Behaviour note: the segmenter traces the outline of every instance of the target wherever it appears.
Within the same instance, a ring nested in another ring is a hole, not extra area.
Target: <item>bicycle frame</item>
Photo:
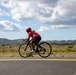
[[[36,49],[33,50],[37,52],[39,51],[38,48],[41,48],[41,50],[44,50],[44,48],[38,44],[37,43],[33,44],[35,45]],[[32,47],[29,40],[28,40],[24,42],[28,43],[27,44],[25,50],[27,49],[28,45],[30,45]]]
[[[41,42],[37,44],[35,44],[35,49],[33,50],[41,56],[41,57],[45,58],[49,56],[50,56],[51,52],[52,52],[52,48],[50,44],[46,42]],[[31,52],[30,52],[32,49],[32,47],[29,40],[25,41],[24,40],[24,44],[23,42],[19,47],[18,51],[21,57],[26,58],[30,56]],[[29,55],[27,55],[27,52],[29,52]],[[33,51],[33,53],[34,53],[34,52]],[[25,55],[24,56],[24,54],[25,54]]]

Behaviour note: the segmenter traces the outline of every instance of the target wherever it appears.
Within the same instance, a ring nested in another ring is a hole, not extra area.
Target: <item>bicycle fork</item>
[[[26,51],[29,44],[26,44],[26,46],[24,50],[25,51]]]

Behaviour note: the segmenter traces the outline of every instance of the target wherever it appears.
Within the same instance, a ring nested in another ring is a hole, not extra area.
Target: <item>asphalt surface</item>
[[[11,59],[7,58],[8,59],[3,58],[5,59],[0,59],[0,75],[76,75],[76,62],[75,60],[74,62],[75,58],[74,59],[66,58],[67,59],[61,58],[63,59],[59,58],[54,58],[53,60],[53,57],[51,61],[51,59],[44,59],[38,58],[40,59],[35,59],[31,58],[33,59],[29,58],[25,59],[19,58],[14,58],[16,59],[12,58],[14,59],[9,58]]]

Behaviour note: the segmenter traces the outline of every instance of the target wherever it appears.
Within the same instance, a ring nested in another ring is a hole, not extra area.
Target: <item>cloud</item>
[[[43,26],[41,26],[40,29],[37,30],[40,32],[49,31],[50,29],[50,28]]]
[[[43,4],[54,7],[59,0],[37,0],[39,1],[35,0],[14,0],[16,1],[20,1],[21,3],[21,1],[25,2],[29,2],[42,4],[45,5]]]
[[[12,18],[18,21],[21,21],[29,19],[36,19],[41,20],[38,18],[42,18],[41,19],[46,17],[47,19],[50,15],[51,17],[52,11],[53,13],[52,6],[53,8],[52,3],[54,5],[55,5],[57,1],[50,0],[52,1],[48,0],[47,1],[45,0],[37,0],[39,1],[33,0],[10,0],[8,1],[3,3],[2,5],[7,8],[11,10],[11,12],[10,12],[12,16]],[[47,5],[51,5],[51,7],[47,6]],[[50,4],[50,3],[51,3],[51,4]]]
[[[16,31],[20,31],[22,28],[19,24],[13,23],[9,21],[0,21],[0,32],[7,32],[12,31],[12,32]]]
[[[76,25],[52,25],[52,29],[59,29],[70,28],[76,28]]]
[[[55,28],[68,28],[75,27],[76,23],[76,7],[75,9],[76,5],[76,0],[7,0],[9,1],[5,1],[2,3],[2,7],[3,6],[9,9],[10,11],[11,16],[14,20],[21,21],[33,19],[35,19],[39,20],[43,23],[51,25]]]
[[[9,14],[0,8],[0,16],[11,16]]]
[[[76,18],[76,10],[75,12],[76,8],[73,7],[76,7],[76,3],[75,5],[76,1],[74,0],[70,0],[64,1],[66,0],[62,1],[64,0],[60,0],[57,5],[54,9],[52,14],[53,15],[48,18],[50,19],[46,19],[43,21],[50,24],[59,25],[63,25],[61,24],[65,25],[69,24],[67,25],[72,24],[70,25],[75,24],[76,24],[76,20],[75,22]],[[69,2],[69,3],[68,4],[68,2]]]

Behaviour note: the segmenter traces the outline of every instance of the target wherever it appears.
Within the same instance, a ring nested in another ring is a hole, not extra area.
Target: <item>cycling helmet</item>
[[[26,32],[30,32],[31,30],[31,28],[27,28],[26,31]]]

